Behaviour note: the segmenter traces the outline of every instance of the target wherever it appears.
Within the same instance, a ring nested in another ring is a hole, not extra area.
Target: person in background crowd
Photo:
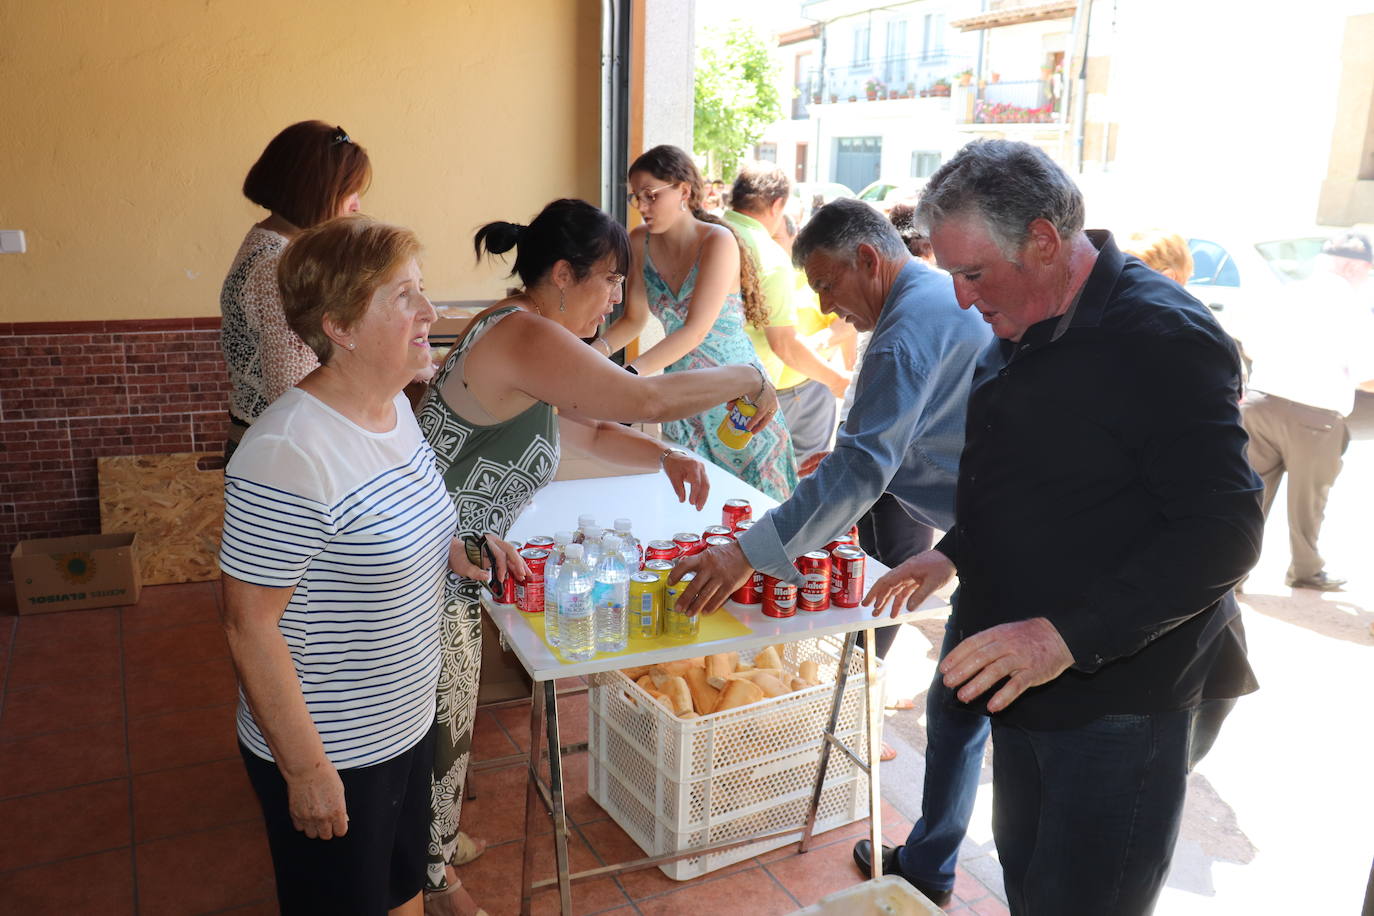
[[[872,331],[871,341],[858,374],[853,407],[837,437],[835,450],[800,482],[792,498],[766,514],[730,547],[716,547],[676,563],[670,581],[694,570],[697,577],[678,600],[678,607],[692,612],[713,610],[756,569],[781,579],[800,582],[793,559],[842,535],[884,494],[890,495],[907,521],[906,529],[952,527],[958,461],[964,438],[964,413],[975,360],[992,336],[976,315],[957,309],[949,277],[912,257],[891,223],[865,203],[842,198],[819,209],[794,242],[793,259],[805,272],[825,311],[838,314],[860,331]],[[950,900],[957,854],[975,796],[987,726],[978,716],[951,708],[933,688],[928,708],[929,746],[923,820],[912,834],[909,880],[936,903]]]
[[[940,265],[951,273],[960,306],[978,310],[998,338],[980,357],[968,405],[967,436],[959,467],[954,525],[935,547],[882,576],[869,593],[876,612],[915,606],[959,572],[960,588],[954,627],[959,641],[938,666],[960,702],[991,717],[994,758],[993,830],[1012,914],[1150,913],[1168,871],[1182,812],[1194,719],[1202,696],[1236,697],[1255,690],[1233,588],[1257,560],[1263,524],[1259,482],[1248,465],[1237,403],[1241,365],[1236,347],[1204,306],[1140,262],[1123,256],[1108,233],[1083,231],[1084,200],[1072,181],[1042,150],[1027,143],[982,139],[969,144],[932,176],[917,207]]]
[[[1122,248],[1124,253],[1136,256],[1152,269],[1170,278],[1180,285],[1185,285],[1193,273],[1193,261],[1186,239],[1175,233],[1168,233],[1158,229],[1137,231],[1131,234]]]
[[[425,337],[437,314],[423,293],[414,234],[364,217],[343,217],[299,233],[277,265],[285,320],[321,363],[259,414],[225,470],[225,521],[221,547],[223,621],[240,686],[237,726],[241,754],[265,817],[282,914],[420,914],[424,872],[436,681],[439,669],[438,614],[444,570],[479,576],[454,538],[454,512],[428,447],[400,391],[430,359]]]
[[[639,375],[719,366],[748,364],[765,373],[745,332],[746,325],[759,328],[767,317],[752,259],[732,229],[701,210],[702,178],[687,152],[663,144],[638,157],[628,171],[630,201],[640,212],[644,223],[630,232],[631,258],[623,317],[610,327],[605,335],[612,353],[639,335],[651,312],[662,322],[666,336],[627,365]],[[717,431],[728,410],[720,404],[699,415],[662,425],[663,436],[701,455],[776,499],[785,499],[796,483],[796,458],[784,415],[738,450],[721,443]]]
[[[244,432],[273,401],[320,365],[313,351],[287,326],[276,278],[277,265],[283,250],[297,233],[329,219],[358,210],[360,198],[371,178],[369,155],[342,128],[319,121],[302,121],[284,129],[270,141],[244,179],[243,194],[270,214],[249,230],[223,283],[220,302],[222,317],[221,342],[231,386],[225,456],[228,461]]]
[[[772,238],[782,226],[791,186],[785,172],[774,163],[746,163],[739,172],[731,189],[731,208],[724,217],[746,243],[757,267],[768,316],[765,326],[748,328],[750,340],[776,388],[799,462],[828,447],[836,426],[837,402],[849,384],[849,375],[834,369],[812,351],[798,334],[796,305],[794,301],[795,271],[786,253]]]
[[[761,406],[755,421],[758,437],[776,410],[776,400],[758,368],[750,364],[727,365],[648,378],[630,374],[579,341],[594,331],[619,300],[630,253],[624,228],[599,209],[578,199],[550,202],[528,226],[496,221],[481,228],[474,239],[475,251],[497,255],[516,250],[514,268],[523,288],[475,318],[448,355],[418,409],[419,424],[432,447],[449,497],[458,510],[458,534],[499,538],[558,469],[561,442],[632,472],[664,471],[679,498],[701,509],[710,491],[705,469],[698,459],[620,422],[676,420],[747,394]],[[450,576],[443,595],[441,656],[426,908],[430,913],[472,914],[474,907],[452,869],[471,742],[481,658],[480,583]]]
[[[1347,580],[1328,573],[1317,545],[1329,492],[1342,467],[1342,456],[1351,438],[1344,419],[1354,410],[1356,388],[1374,392],[1374,318],[1358,304],[1354,291],[1371,274],[1371,241],[1361,234],[1349,232],[1326,241],[1318,271],[1303,281],[1286,286],[1263,334],[1245,342],[1254,364],[1241,412],[1249,438],[1248,457],[1264,484],[1264,513],[1267,518],[1283,476],[1287,474],[1287,510],[1291,561],[1285,578],[1289,587],[1339,592]]]
[[[702,208],[707,214],[718,218],[722,216],[726,210],[724,199],[724,181],[714,180],[704,184],[704,198]]]

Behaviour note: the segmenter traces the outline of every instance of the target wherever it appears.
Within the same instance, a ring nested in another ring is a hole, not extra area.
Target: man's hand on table
[[[1072,654],[1053,624],[1047,618],[1039,617],[992,627],[960,642],[938,666],[946,685],[955,690],[960,701],[971,702],[1004,678],[1009,679],[987,703],[988,712],[995,713],[1006,708],[1027,689],[1053,680],[1073,663]]]
[[[828,451],[822,451],[813,454],[803,461],[798,470],[798,476],[807,476],[814,472],[824,458],[832,453]]]
[[[693,556],[679,559],[669,575],[669,584],[677,583],[687,572],[696,572],[696,577],[677,599],[676,609],[685,614],[713,613],[754,573],[744,552],[736,541],[728,545],[711,547]]]
[[[879,578],[870,589],[864,603],[873,606],[873,617],[882,616],[886,605],[891,604],[890,616],[897,617],[904,611],[914,611],[935,591],[950,581],[955,573],[955,568],[948,558],[936,550],[931,549],[910,558]]]

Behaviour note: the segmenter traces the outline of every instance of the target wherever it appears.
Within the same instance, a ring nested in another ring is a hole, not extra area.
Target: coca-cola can
[[[757,520],[746,518],[737,523],[734,528],[734,534],[737,538],[740,533],[748,530],[750,528],[755,524]]]
[[[798,587],[790,583],[767,575],[763,575],[762,613],[766,616],[777,618],[789,618],[795,615],[797,605]]]
[[[690,556],[702,552],[706,546],[701,536],[691,532],[681,532],[673,535],[673,542],[678,548],[680,552],[680,557]]]
[[[705,543],[707,547],[727,547],[734,543],[733,539],[726,536],[721,536],[717,535],[706,538]]]
[[[551,553],[547,549],[527,548],[519,551],[529,570],[529,575],[524,583],[520,583],[516,589],[516,602],[522,612],[532,614],[544,612],[544,598],[546,562]],[[512,576],[508,576],[507,583],[514,581]]]
[[[552,550],[555,544],[555,539],[550,536],[533,536],[527,540],[523,546],[527,549],[533,549]]]
[[[830,605],[831,575],[831,556],[823,551],[811,551],[796,560],[796,568],[806,577],[806,582],[798,591],[797,606],[800,611],[817,612],[829,609]]]
[[[722,525],[712,525],[705,528],[702,533],[702,538],[708,540],[713,537],[724,537],[728,539],[733,539],[733,530]]]
[[[518,585],[514,576],[510,574],[509,569],[506,576],[502,582],[502,590],[500,596],[496,599],[500,605],[519,605]],[[493,567],[491,575],[495,576],[495,570]]]
[[[648,560],[661,560],[672,561],[677,559],[681,552],[679,547],[671,540],[650,540],[647,545],[645,551],[646,569]]]
[[[740,522],[752,518],[752,507],[747,499],[730,499],[725,501],[722,511],[722,520],[721,525],[731,530],[736,530]]]
[[[764,590],[763,575],[754,569],[749,578],[731,596],[731,600],[741,605],[758,605],[762,603]]]
[[[859,548],[852,545],[840,545],[832,554],[832,569],[831,602],[835,607],[856,608],[861,603],[865,581],[865,553]]]

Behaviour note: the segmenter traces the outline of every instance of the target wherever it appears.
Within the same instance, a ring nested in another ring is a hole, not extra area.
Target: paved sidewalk
[[[1170,876],[1156,911],[1159,916],[1253,913],[1359,913],[1374,854],[1374,716],[1370,709],[1374,693],[1374,541],[1368,514],[1374,503],[1374,438],[1362,428],[1346,455],[1346,467],[1332,492],[1321,544],[1330,572],[1351,579],[1346,591],[1326,594],[1284,587],[1283,577],[1288,561],[1286,516],[1281,492],[1266,530],[1264,553],[1241,598],[1252,662],[1261,682],[1261,691],[1240,701],[1214,748],[1191,775],[1185,814]],[[919,710],[887,713],[886,741],[900,751],[897,759],[883,766],[884,798],[910,820],[918,818],[925,741],[923,704],[943,623],[933,620],[904,630],[889,656],[890,696],[915,695]],[[991,770],[989,753],[970,830],[961,853],[961,866],[1005,901],[991,830]]]

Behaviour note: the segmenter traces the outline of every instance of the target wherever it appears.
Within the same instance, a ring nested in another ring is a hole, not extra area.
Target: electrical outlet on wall
[[[0,254],[17,253],[24,253],[26,249],[25,233],[21,230],[0,230]]]

